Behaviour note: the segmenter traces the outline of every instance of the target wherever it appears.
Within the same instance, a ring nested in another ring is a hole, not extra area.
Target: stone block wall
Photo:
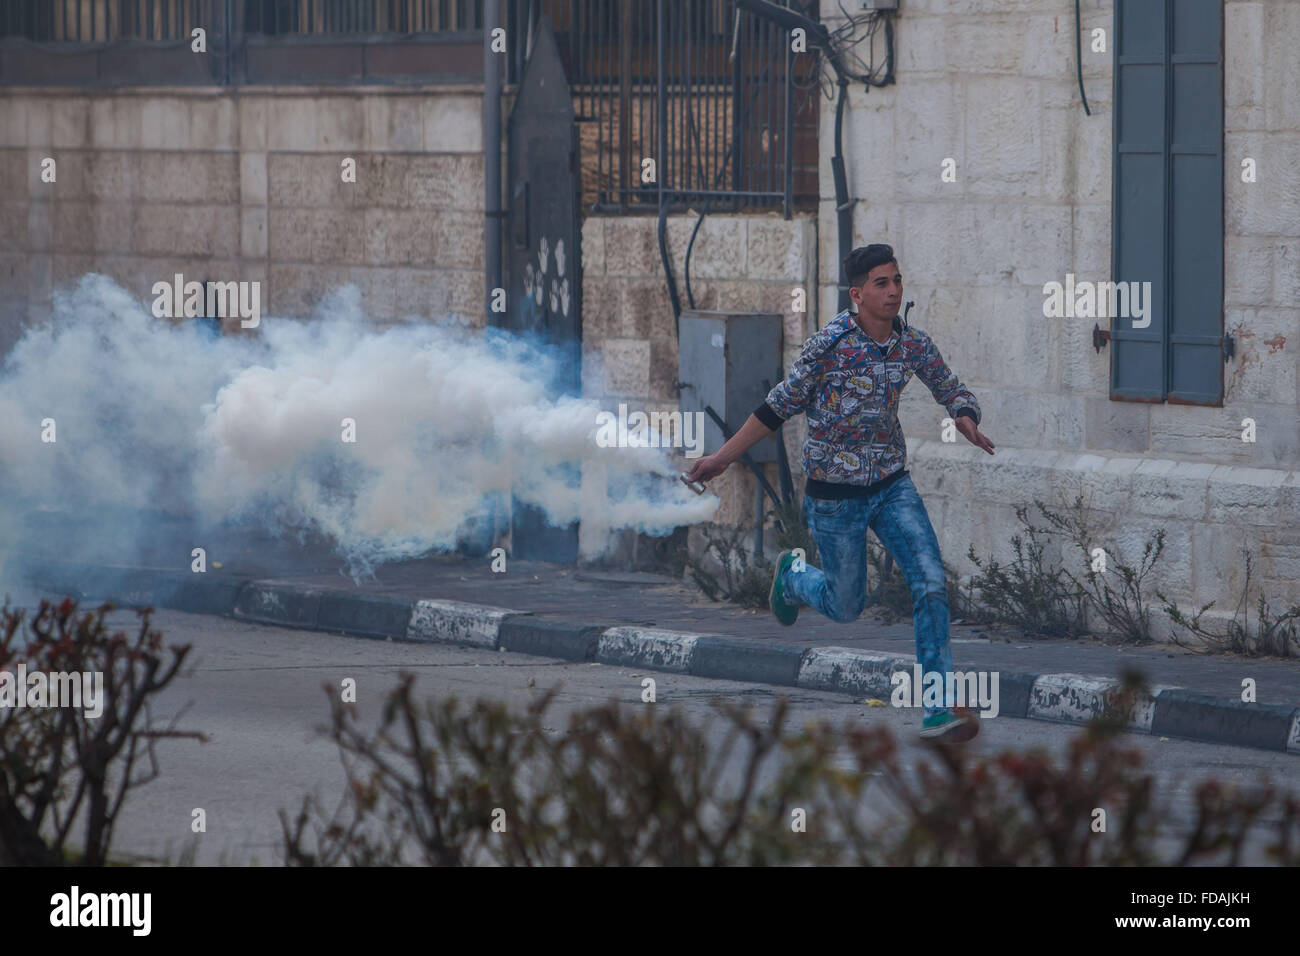
[[[16,342],[23,324],[49,316],[52,292],[89,272],[107,273],[148,304],[153,284],[182,273],[186,280],[260,281],[262,315],[309,316],[332,290],[351,282],[361,288],[363,312],[377,325],[455,315],[481,327],[484,247],[481,91],[471,87],[285,87],[221,88],[8,88],[0,103],[0,352]],[[676,343],[653,217],[589,217],[584,224],[584,390],[616,411],[620,400],[646,410],[676,410]],[[692,287],[698,308],[777,312],[786,316],[787,362],[816,327],[816,221],[808,215],[788,222],[776,214],[706,217],[692,252]],[[714,486],[726,501],[718,519],[727,524],[752,524],[754,479],[738,465]],[[697,218],[683,215],[670,220],[669,243],[684,302],[684,253]],[[785,437],[796,467],[802,437],[802,422]],[[58,163],[55,183],[40,181],[41,160],[48,156]],[[794,313],[791,292],[797,286],[805,290],[806,312]],[[343,182],[342,162],[356,160],[356,182]]]
[[[1244,570],[1240,547],[1253,551],[1258,582],[1274,605],[1300,601],[1296,561],[1300,532],[1300,406],[1297,341],[1300,330],[1300,175],[1300,99],[1293,94],[1300,63],[1300,5],[1283,0],[1225,0],[1225,328],[1236,337],[1237,358],[1226,365],[1223,408],[1113,401],[1109,396],[1110,354],[1092,347],[1093,320],[1044,318],[1044,282],[1111,278],[1113,0],[1083,0],[1083,79],[1092,116],[1085,115],[1076,79],[1073,5],[1047,0],[906,0],[896,19],[897,85],[852,93],[845,132],[856,243],[889,241],[899,256],[912,323],[932,334],[946,360],[979,397],[984,415],[981,429],[998,447],[992,458],[959,438],[953,446],[939,440],[944,411],[916,381],[905,394],[901,413],[912,473],[928,504],[946,559],[965,574],[975,569],[965,558],[968,546],[1006,558],[1016,522],[1012,505],[1038,495],[1059,502],[1089,488],[1114,541],[1140,546],[1142,532],[1165,527],[1169,542],[1155,583],[1183,604],[1237,606]],[[829,138],[822,136],[819,283],[822,314],[834,312],[837,256]],[[1242,182],[1241,162],[1256,159],[1258,182]],[[1092,29],[1105,30],[1106,52],[1091,52]],[[1257,423],[1256,443],[1240,440],[1245,417]],[[956,161],[957,182],[941,182],[942,163]],[[833,104],[823,105],[822,129],[831,129]]]
[[[657,241],[657,219],[652,216],[590,216],[583,222],[583,394],[616,415],[621,401],[631,410],[671,412],[680,409],[677,389],[678,355],[671,302]],[[784,362],[788,367],[818,325],[815,289],[816,222],[810,215],[784,220],[779,214],[706,215],[691,252],[691,289],[697,309],[745,312],[769,312],[783,315]],[[753,527],[756,479],[744,465],[738,463],[709,485],[723,502],[713,520],[721,525]],[[667,225],[667,244],[683,307],[689,309],[685,280],[685,255],[698,215],[670,215]],[[805,429],[802,417],[781,430],[792,467],[797,470]],[[796,287],[805,291],[806,312],[794,312]],[[698,528],[691,528],[691,553],[702,549]],[[778,488],[777,465],[764,465],[766,477]],[[688,470],[692,462],[678,455],[680,470]]]
[[[458,313],[471,324],[482,325],[483,258],[481,92],[458,86],[385,88],[159,88],[88,91],[50,88],[8,88],[0,105],[0,352],[17,340],[20,324],[47,316],[52,290],[92,270],[108,274],[148,302],[152,284],[181,272],[187,280],[262,281],[262,314],[307,316],[330,290],[351,281],[360,287],[365,311],[379,324]],[[56,159],[56,183],[41,182],[41,159]],[[343,182],[341,164],[348,156],[356,160],[356,182]]]

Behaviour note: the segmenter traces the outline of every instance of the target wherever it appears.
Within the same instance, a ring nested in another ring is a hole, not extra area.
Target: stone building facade
[[[1182,604],[1236,606],[1244,583],[1243,547],[1254,555],[1254,581],[1276,606],[1300,601],[1300,419],[1296,343],[1300,318],[1300,5],[1282,0],[1224,1],[1224,328],[1234,336],[1237,355],[1225,364],[1223,407],[1115,400],[1110,395],[1110,348],[1093,349],[1093,320],[1044,317],[1044,285],[1068,276],[1112,278],[1113,0],[1083,0],[1082,78],[1092,116],[1085,115],[1076,78],[1073,8],[1053,0],[903,0],[896,22],[897,84],[851,95],[845,131],[856,242],[889,241],[897,252],[914,323],[928,332],[983,405],[982,431],[998,446],[993,458],[964,442],[940,441],[941,407],[916,383],[906,392],[901,413],[915,482],[927,501],[947,561],[967,572],[966,548],[1007,558],[1016,502],[1071,500],[1082,493],[1100,510],[1098,526],[1131,561],[1155,528],[1165,528],[1168,544],[1154,583]],[[822,318],[834,313],[837,262],[828,139],[823,132],[818,267]],[[956,182],[941,181],[944,160],[955,159]],[[1243,182],[1244,159],[1257,163],[1257,181]],[[1243,442],[1243,420],[1256,422],[1256,442]],[[1092,51],[1096,29],[1104,30],[1106,52]],[[834,110],[825,105],[821,129],[829,130]]]
[[[1109,279],[1112,246],[1113,0],[1083,0],[1082,78],[1092,115],[1085,115],[1075,74],[1073,5],[1051,0],[903,0],[895,17],[895,84],[851,91],[844,130],[855,243],[889,241],[899,255],[914,323],[928,332],[983,406],[982,430],[997,444],[997,456],[941,439],[942,410],[919,383],[907,390],[901,412],[914,479],[925,497],[948,562],[968,574],[967,547],[1006,558],[1018,503],[1088,496],[1105,521],[1101,533],[1131,560],[1154,529],[1165,529],[1168,549],[1153,584],[1184,604],[1235,606],[1244,580],[1243,547],[1254,555],[1257,582],[1274,603],[1300,602],[1300,372],[1296,351],[1300,299],[1300,4],[1284,0],[1224,0],[1224,328],[1233,334],[1237,355],[1225,365],[1223,406],[1115,400],[1110,393],[1110,351],[1093,348],[1093,321],[1044,317],[1044,285],[1073,275]],[[454,314],[483,325],[483,142],[480,83],[429,86],[277,86],[87,89],[10,86],[0,98],[0,348],[9,348],[21,323],[48,314],[51,289],[89,271],[107,272],[144,297],[157,277],[264,279],[264,314],[308,315],[330,288],[355,281],[376,324]],[[822,102],[818,214],[719,214],[706,217],[691,260],[697,307],[784,314],[786,359],[835,314],[838,248],[831,171],[833,101]],[[653,217],[586,215],[583,225],[583,390],[613,408],[623,400],[648,410],[676,408],[676,349]],[[717,520],[741,526],[753,521],[754,479],[739,465],[714,484],[724,503]],[[667,241],[679,279],[694,215],[671,216]],[[40,157],[59,155],[57,196],[38,181]],[[783,429],[790,461],[798,471],[802,419]],[[340,182],[339,162],[356,156],[357,183]],[[791,288],[808,289],[808,311],[792,312]],[[1249,157],[1259,167],[1256,182],[1243,182],[1239,167]],[[1257,441],[1241,441],[1243,419],[1256,422]],[[838,5],[824,2],[823,18],[834,27]],[[955,161],[955,182],[939,178],[947,159]],[[1108,40],[1105,53],[1092,50],[1098,28]]]
[[[380,325],[414,317],[461,316],[470,324],[483,325],[483,150],[480,118],[481,90],[454,85],[416,88],[142,87],[95,91],[41,87],[7,87],[0,99],[0,311],[0,348],[8,350],[23,323],[47,316],[52,290],[90,271],[106,273],[145,300],[153,283],[181,272],[187,280],[262,281],[264,314],[307,316],[328,290],[351,281],[361,289],[365,311]],[[41,182],[41,160],[48,155],[57,159],[55,184]],[[356,159],[356,182],[344,182],[341,162]]]

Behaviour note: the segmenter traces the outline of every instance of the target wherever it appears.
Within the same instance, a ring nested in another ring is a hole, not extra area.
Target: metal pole
[[[224,49],[225,54],[220,72],[220,80],[222,85],[228,87],[232,84],[232,75],[234,71],[233,57],[234,45],[235,16],[233,8],[233,0],[225,0],[224,7]]]
[[[751,469],[762,489],[770,498],[776,508],[780,509],[782,505],[781,500],[764,474],[760,466],[745,452],[739,457],[739,461]],[[726,423],[711,406],[706,405],[704,410],[717,425],[722,432],[725,440],[730,440],[734,434],[728,427]],[[778,520],[777,525],[778,530],[785,531]]]
[[[661,215],[666,199],[664,188],[668,156],[668,129],[666,71],[666,15],[665,0],[657,0],[656,6],[657,32],[657,70],[658,130],[655,165]]]
[[[733,45],[735,56],[732,66],[732,88],[731,92],[733,167],[732,172],[733,192],[738,191],[742,188],[742,167],[746,158],[742,140],[742,117],[741,92],[743,88],[742,73],[746,50],[745,46],[739,43],[741,11],[736,10],[736,29]]]
[[[484,91],[482,110],[483,140],[485,147],[485,289],[484,309],[490,325],[492,299],[495,289],[502,287],[501,216],[501,73],[497,55],[491,50],[492,30],[500,23],[500,0],[485,0],[483,29]]]
[[[491,47],[493,29],[501,24],[501,0],[484,0],[483,19],[484,96],[481,110],[483,131],[485,182],[485,268],[484,275],[485,291],[484,304],[486,325],[493,325],[492,301],[495,289],[504,287],[502,276],[502,192],[501,65]],[[512,537],[512,496],[498,494],[490,498],[488,525],[493,543]],[[523,38],[511,36],[508,43],[521,43]],[[508,317],[504,317],[500,325],[508,326]]]
[[[786,42],[786,63],[784,93],[784,122],[783,126],[784,148],[784,194],[783,205],[784,219],[789,220],[792,216],[793,182],[793,142],[794,118],[792,114],[792,100],[791,93],[794,56],[791,44]]]
[[[531,56],[539,12],[536,0],[529,0],[528,4],[527,41],[524,58],[524,63]]]
[[[626,198],[633,187],[631,132],[632,127],[631,106],[633,24],[631,0],[621,0],[618,11],[619,75],[619,109],[618,126],[619,148],[619,187],[621,196]]]

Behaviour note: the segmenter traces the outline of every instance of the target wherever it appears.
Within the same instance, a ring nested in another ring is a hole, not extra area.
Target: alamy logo
[[[598,429],[595,439],[598,447],[683,447],[687,449],[683,456],[691,459],[700,458],[703,448],[704,412],[684,413],[679,411],[646,413],[642,411],[627,412],[627,403],[620,403],[618,414],[607,411],[597,412],[596,419]]]
[[[260,322],[260,281],[226,282],[185,282],[182,274],[175,274],[173,282],[158,281],[150,289],[155,298],[152,308],[153,315],[158,318],[203,317],[218,318],[241,317],[241,328],[256,328]]]
[[[999,690],[999,672],[927,672],[923,674],[921,664],[915,663],[911,673],[901,670],[891,674],[891,704],[895,707],[945,707],[978,708],[982,718],[994,718],[1000,713]]]
[[[104,676],[102,672],[57,672],[27,671],[26,663],[19,663],[15,672],[0,669],[0,708],[85,708],[85,716],[93,719],[101,716],[103,708],[103,690]]]
[[[151,893],[81,893],[78,886],[73,885],[69,893],[56,893],[51,898],[50,925],[57,927],[132,927],[134,936],[148,936],[151,930]]]
[[[1152,298],[1151,282],[1122,281],[1094,283],[1090,281],[1075,282],[1075,275],[1067,274],[1065,283],[1049,282],[1043,286],[1044,297],[1043,314],[1051,318],[1130,318],[1132,329],[1143,329],[1149,327]]]

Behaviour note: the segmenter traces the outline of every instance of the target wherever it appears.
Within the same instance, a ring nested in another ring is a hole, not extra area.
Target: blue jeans
[[[839,500],[804,498],[803,513],[819,549],[822,569],[807,565],[803,571],[786,570],[781,583],[788,602],[808,605],[837,623],[853,622],[863,613],[866,601],[866,534],[870,528],[888,549],[905,577],[912,599],[917,660],[924,674],[944,673],[945,701],[949,675],[953,668],[949,637],[949,612],[945,578],[938,541],[925,508],[909,474],[882,490],[865,497]],[[926,716],[946,709],[926,706]]]

